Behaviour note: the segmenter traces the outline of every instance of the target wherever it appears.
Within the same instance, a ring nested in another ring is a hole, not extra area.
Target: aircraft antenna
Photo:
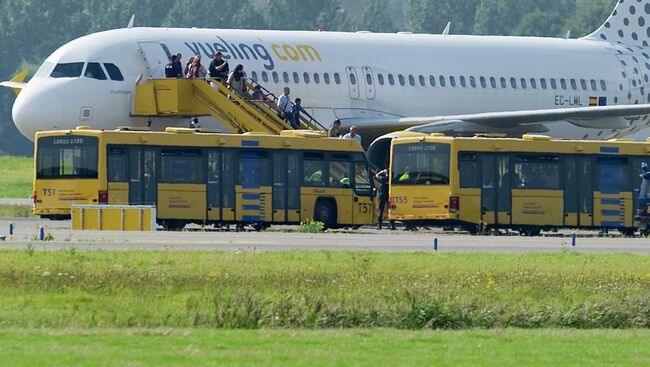
[[[451,22],[448,22],[442,33],[442,35],[447,36],[445,35],[449,35],[450,30]]]
[[[126,28],[133,28],[135,19],[135,15],[134,13],[131,17],[129,22]]]

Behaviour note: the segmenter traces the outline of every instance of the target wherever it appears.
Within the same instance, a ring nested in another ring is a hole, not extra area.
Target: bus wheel
[[[630,238],[634,237],[636,230],[633,228],[620,228],[619,231],[624,237],[626,237]]]
[[[184,228],[185,224],[185,223],[179,220],[165,220],[161,223],[165,230],[170,231],[180,231]]]
[[[337,223],[336,212],[336,208],[330,200],[321,200],[323,199],[317,201],[314,213],[314,220],[322,222],[324,225],[324,229],[334,228],[335,224]]]
[[[253,224],[252,225],[253,229],[258,232],[266,230],[268,227],[269,229],[269,224],[265,223],[255,223]]]

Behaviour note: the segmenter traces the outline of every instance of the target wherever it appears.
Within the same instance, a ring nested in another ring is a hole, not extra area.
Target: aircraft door
[[[357,76],[356,69],[353,67],[346,67],[346,72],[349,84],[349,92],[350,98],[354,100],[358,100],[360,96],[359,87],[359,81]]]
[[[375,82],[373,72],[371,68],[366,66],[362,68],[362,70],[364,75],[365,87],[366,85],[365,91],[366,99],[370,100],[374,100],[376,95]]]
[[[170,62],[171,54],[169,50],[165,44],[158,42],[138,42],[138,50],[143,57],[148,70],[149,77],[156,79],[165,77],[164,68]]]

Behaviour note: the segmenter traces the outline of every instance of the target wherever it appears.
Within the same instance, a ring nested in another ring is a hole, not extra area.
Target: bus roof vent
[[[150,128],[146,127],[142,127],[124,126],[120,126],[116,128],[115,131],[150,131]]]
[[[199,131],[199,129],[184,128],[174,127],[167,127],[165,130],[165,132],[169,133],[186,134],[193,134]]]
[[[90,126],[85,125],[82,125],[75,127],[75,130],[91,130]]]
[[[544,135],[528,134],[524,134],[522,137],[523,140],[534,141],[550,141],[552,137]]]
[[[446,135],[443,133],[431,133],[430,136],[433,137],[443,137]]]
[[[302,130],[284,130],[279,134],[282,136],[289,137],[293,136],[294,137],[298,137],[319,138],[323,138],[327,136],[325,131]]]
[[[262,132],[246,132],[241,135],[258,136],[268,136],[269,134],[270,133]]]

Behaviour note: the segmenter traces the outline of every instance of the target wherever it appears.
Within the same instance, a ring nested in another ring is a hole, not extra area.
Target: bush
[[[301,223],[298,231],[301,233],[319,233],[323,232],[324,228],[324,223],[319,221],[315,221],[311,219],[307,219]]]

